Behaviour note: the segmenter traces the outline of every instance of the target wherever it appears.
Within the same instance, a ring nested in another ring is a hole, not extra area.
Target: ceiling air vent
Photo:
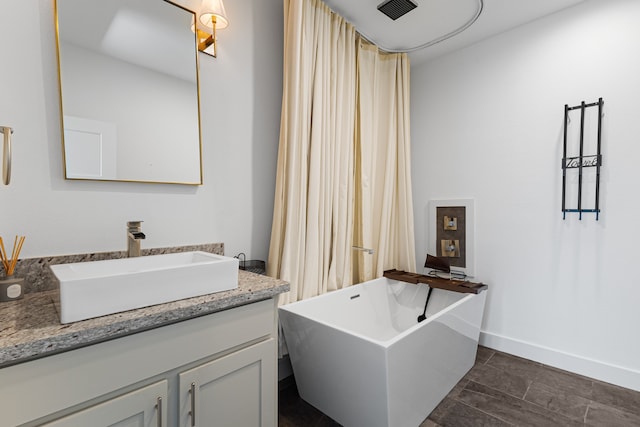
[[[417,4],[410,0],[389,0],[384,2],[377,6],[378,10],[386,15],[394,21],[417,7]]]

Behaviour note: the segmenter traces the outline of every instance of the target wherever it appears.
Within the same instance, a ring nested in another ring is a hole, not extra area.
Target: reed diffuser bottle
[[[0,256],[3,267],[5,271],[5,277],[0,280],[0,302],[16,300],[22,298],[24,295],[24,278],[18,278],[14,277],[15,268],[17,264],[20,252],[22,248],[25,238],[25,236],[16,236],[14,240],[14,245],[11,253],[11,257],[7,256],[3,239],[0,236]]]

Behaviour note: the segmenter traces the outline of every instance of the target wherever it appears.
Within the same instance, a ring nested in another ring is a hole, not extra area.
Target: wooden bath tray
[[[487,289],[489,285],[460,280],[439,278],[416,273],[412,273],[393,269],[391,270],[384,271],[383,276],[391,279],[415,284],[422,283],[426,284],[432,288],[442,289],[462,293],[472,293],[477,294],[481,291]]]

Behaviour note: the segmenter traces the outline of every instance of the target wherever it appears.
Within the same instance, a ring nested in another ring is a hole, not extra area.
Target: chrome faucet
[[[127,257],[137,257],[141,255],[141,249],[140,240],[141,240],[146,238],[145,234],[141,232],[141,223],[144,221],[128,221],[127,224],[127,246],[128,250]]]
[[[361,247],[359,246],[352,246],[352,248],[353,250],[362,251],[368,254],[372,254],[371,255],[375,253],[374,249]]]

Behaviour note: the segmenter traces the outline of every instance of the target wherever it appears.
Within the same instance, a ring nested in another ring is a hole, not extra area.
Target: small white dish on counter
[[[58,311],[63,324],[120,312],[238,288],[238,259],[199,251],[187,252],[98,261],[54,265],[50,267],[59,284],[59,300]]]

